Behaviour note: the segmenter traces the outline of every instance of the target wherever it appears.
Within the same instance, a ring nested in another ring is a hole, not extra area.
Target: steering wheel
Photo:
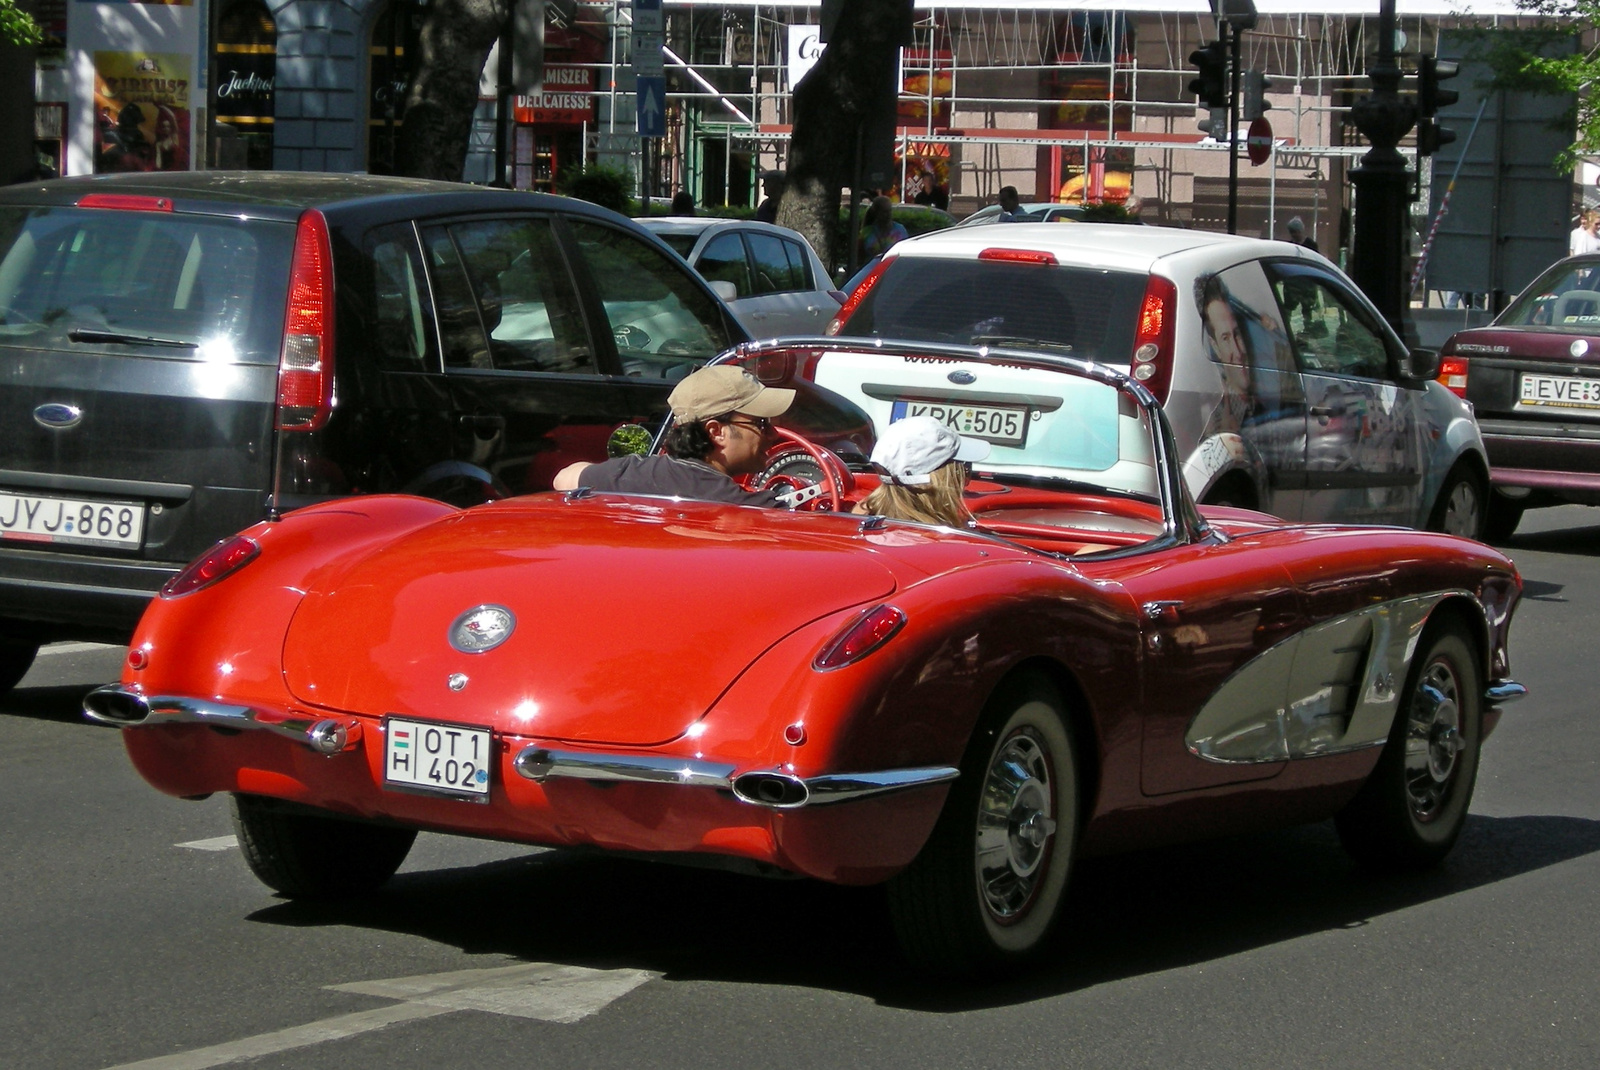
[[[845,494],[854,488],[854,479],[842,460],[831,451],[788,429],[774,426],[772,430],[774,435],[784,442],[797,447],[806,454],[821,474],[821,480],[814,481],[788,473],[769,472],[757,490],[764,490],[779,487],[804,488],[815,485],[821,487],[822,495],[810,498],[799,505],[799,509],[825,509],[835,512],[843,512],[845,508]],[[769,451],[769,458],[785,450],[781,443]]]

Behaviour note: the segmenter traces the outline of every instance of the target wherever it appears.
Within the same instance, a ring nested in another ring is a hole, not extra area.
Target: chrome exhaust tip
[[[83,711],[87,718],[97,723],[120,727],[143,724],[149,717],[151,712],[147,699],[141,694],[118,685],[106,685],[92,691],[83,699]]]
[[[745,802],[771,808],[785,809],[802,807],[810,801],[810,790],[803,780],[792,775],[775,772],[751,772],[735,777],[732,783],[732,789],[736,797]]]

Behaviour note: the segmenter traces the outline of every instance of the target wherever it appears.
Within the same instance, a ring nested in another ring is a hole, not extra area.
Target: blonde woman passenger
[[[910,416],[891,424],[876,441],[870,460],[884,473],[883,482],[856,507],[856,512],[909,521],[953,527],[966,527],[973,519],[963,500],[968,476],[967,463],[983,460],[991,453],[988,441],[959,435],[938,420],[928,416]]]

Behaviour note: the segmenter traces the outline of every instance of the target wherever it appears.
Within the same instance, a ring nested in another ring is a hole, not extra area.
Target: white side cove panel
[[[1225,764],[1266,763],[1341,753],[1382,745],[1388,738],[1411,660],[1430,612],[1449,592],[1439,592],[1381,603],[1313,627],[1269,649],[1236,672],[1201,709],[1185,733],[1186,747],[1199,758]]]

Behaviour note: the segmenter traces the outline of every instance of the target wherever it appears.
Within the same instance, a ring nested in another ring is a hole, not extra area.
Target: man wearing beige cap
[[[747,492],[731,477],[758,472],[764,459],[770,431],[770,419],[786,412],[795,397],[792,389],[767,388],[741,368],[725,365],[699,369],[683,379],[667,398],[675,423],[665,440],[665,455],[630,455],[595,464],[580,461],[559,471],[552,482],[556,491],[584,487],[599,492],[633,493],[776,507],[784,505],[777,490]]]

